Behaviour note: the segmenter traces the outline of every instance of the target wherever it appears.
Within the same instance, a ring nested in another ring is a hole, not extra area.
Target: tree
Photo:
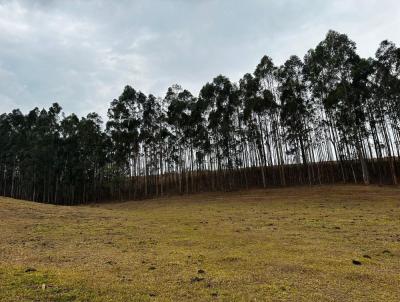
[[[279,70],[280,85],[279,88],[281,95],[281,117],[282,125],[285,130],[285,139],[289,142],[292,147],[289,153],[296,153],[300,146],[300,151],[303,165],[307,168],[307,177],[310,184],[312,182],[308,164],[310,156],[308,150],[311,144],[310,140],[311,124],[314,115],[312,105],[307,96],[306,85],[303,76],[303,62],[296,56],[292,56]]]
[[[356,152],[361,165],[364,183],[369,183],[369,172],[365,160],[365,156],[360,134],[352,138],[348,137],[344,129],[337,129],[340,124],[336,118],[342,113],[343,105],[339,102],[350,104],[350,96],[348,89],[352,82],[352,72],[356,60],[356,44],[345,35],[334,31],[329,31],[325,39],[317,46],[315,50],[310,50],[305,58],[305,76],[309,83],[314,101],[318,101],[322,114],[325,118],[323,124],[327,126],[326,132],[332,144],[337,159],[341,161],[344,159],[351,159],[353,156],[351,150],[351,144],[355,146]],[[341,166],[344,181],[346,180],[344,173],[343,166]],[[355,175],[353,170],[353,177]]]
[[[123,92],[119,98],[112,101],[108,114],[107,130],[113,143],[112,160],[114,164],[115,172],[117,178],[118,194],[120,199],[122,199],[122,186],[125,176],[129,176],[132,182],[133,176],[140,176],[140,142],[141,136],[140,129],[142,121],[143,109],[143,105],[146,101],[146,97],[143,93],[135,91],[131,86],[126,86]],[[120,175],[123,179],[118,179]],[[134,194],[138,193],[135,190]],[[129,197],[130,199],[130,190]]]
[[[213,79],[213,83],[207,83],[201,90],[199,100],[203,105],[205,118],[208,123],[207,127],[210,132],[210,144],[213,155],[210,154],[211,169],[215,168],[220,172],[224,173],[226,168],[230,172],[234,166],[234,160],[236,152],[237,142],[235,134],[235,122],[237,119],[237,113],[236,108],[238,104],[238,97],[237,88],[232,84],[228,78],[221,75]],[[228,175],[228,187],[231,188],[231,175]],[[224,188],[225,184],[219,179],[218,184]],[[214,160],[216,163],[216,167],[213,167]]]
[[[57,102],[47,109],[35,108],[25,114],[18,109],[6,114],[0,114],[0,195],[50,203],[71,204],[107,200],[148,198],[171,193],[190,193],[208,190],[227,190],[275,185],[350,182],[398,183],[400,147],[400,49],[392,42],[382,41],[374,58],[362,59],[356,52],[356,44],[345,35],[330,30],[324,40],[306,54],[304,62],[293,55],[278,69],[267,55],[263,57],[253,73],[246,73],[236,84],[221,74],[202,87],[198,97],[178,85],[171,86],[163,98],[144,94],[127,85],[119,97],[111,102],[105,127],[99,114],[91,113],[81,118],[74,114],[65,116]]]

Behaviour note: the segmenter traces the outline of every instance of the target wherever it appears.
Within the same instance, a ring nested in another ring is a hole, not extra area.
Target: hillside
[[[400,189],[395,187],[357,186],[316,186],[229,193],[202,194],[144,201],[71,207],[48,205],[4,198],[0,200],[0,301],[400,301]]]

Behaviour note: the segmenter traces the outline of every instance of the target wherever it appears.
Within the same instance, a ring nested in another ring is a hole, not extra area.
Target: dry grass
[[[139,202],[73,207],[50,206],[9,199],[0,199],[0,301],[400,301],[400,189],[391,187],[334,186],[326,187],[276,189],[224,194],[204,194]],[[362,265],[353,265],[352,260],[359,260]]]

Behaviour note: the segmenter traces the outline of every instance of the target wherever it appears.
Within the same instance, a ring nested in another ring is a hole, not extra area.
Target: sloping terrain
[[[136,202],[73,207],[53,206],[3,198],[0,202],[0,301],[400,301],[400,189],[395,187],[333,186],[321,186],[249,191],[251,192],[202,194]]]

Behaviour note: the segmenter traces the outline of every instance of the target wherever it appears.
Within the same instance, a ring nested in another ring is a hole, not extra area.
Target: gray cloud
[[[381,39],[389,39],[399,44],[400,4],[397,0],[330,0],[282,0],[278,1],[260,0],[241,1],[237,0],[186,0],[120,1],[94,0],[80,1],[76,0],[64,1],[51,0],[41,1],[24,0],[0,1],[0,113],[17,107],[26,110],[36,106],[45,107],[57,100],[66,111],[81,114],[96,111],[104,115],[111,100],[119,95],[124,85],[129,84],[146,93],[162,95],[171,84],[178,83],[197,94],[202,85],[221,72],[236,82],[244,73],[253,71],[262,56],[267,53],[279,65],[292,54],[303,56],[308,49],[315,46],[331,28],[346,33],[357,42],[360,55],[372,57]]]

